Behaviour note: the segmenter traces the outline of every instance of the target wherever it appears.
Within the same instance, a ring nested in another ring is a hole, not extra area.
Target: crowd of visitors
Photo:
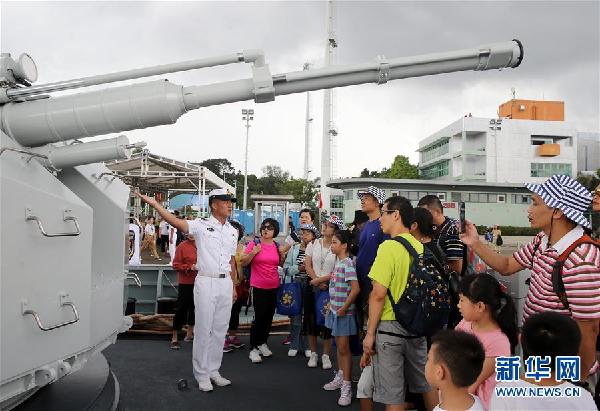
[[[541,184],[526,184],[533,197],[527,213],[532,227],[541,231],[532,241],[508,256],[496,252],[502,233],[496,224],[482,240],[474,225],[467,220],[464,225],[446,216],[439,197],[428,195],[420,199],[416,208],[404,197],[385,198],[383,191],[373,186],[360,193],[361,209],[349,231],[337,216],[322,216],[321,230],[314,226],[315,215],[309,210],[302,210],[299,230],[279,245],[277,220],[265,219],[260,226],[259,237],[243,245],[243,228],[226,220],[232,197],[221,193],[212,193],[212,219],[181,222],[146,196],[141,196],[170,224],[192,236],[175,251],[174,268],[180,272],[180,289],[197,272],[193,293],[196,310],[193,369],[202,391],[232,383],[218,374],[221,358],[216,353],[217,342],[221,353],[242,345],[235,333],[239,322],[240,298],[247,305],[243,284],[248,286],[255,313],[250,332],[250,360],[256,364],[273,355],[267,344],[277,301],[277,290],[285,280],[300,284],[303,310],[290,318],[289,357],[306,354],[308,367],[332,368],[332,336],[336,345],[334,378],[322,387],[326,390],[339,390],[338,406],[350,406],[353,396],[351,338],[362,340],[361,372],[356,393],[362,410],[372,410],[374,401],[384,404],[388,411],[415,408],[434,410],[596,409],[592,395],[597,388],[598,365],[596,348],[600,317],[600,245],[590,238],[591,225],[586,215],[589,206],[600,212],[600,185],[592,194],[569,176],[556,175]],[[498,278],[526,269],[531,273],[521,320],[514,302]],[[564,393],[578,385],[578,396],[510,396],[508,388],[530,389],[553,387]],[[177,344],[177,331],[186,320],[191,324],[189,291],[181,290],[172,343]],[[580,377],[560,377],[557,358],[579,356]],[[499,377],[499,364],[512,357],[525,372],[517,372],[510,381]],[[227,253],[211,254],[217,234],[227,241]],[[490,270],[479,274],[473,270],[472,255],[477,255]],[[531,368],[542,358],[549,373],[532,377]],[[220,254],[232,257],[215,269],[211,264]],[[222,293],[224,300],[208,308],[204,298],[214,302],[216,292]],[[196,246],[198,262],[191,263],[191,248]],[[322,355],[318,354],[318,338],[322,339]],[[229,335],[224,335],[228,319]]]

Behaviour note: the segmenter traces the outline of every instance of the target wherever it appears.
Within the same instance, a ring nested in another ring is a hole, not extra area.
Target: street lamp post
[[[245,121],[246,133],[245,159],[244,185],[243,202],[243,209],[246,210],[247,208],[247,195],[248,185],[247,181],[248,167],[248,141],[249,135],[250,121],[253,120],[254,110],[252,109],[242,109],[243,118],[242,116],[243,121]]]

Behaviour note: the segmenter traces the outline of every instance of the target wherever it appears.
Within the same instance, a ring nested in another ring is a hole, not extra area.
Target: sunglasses
[[[274,227],[272,226],[263,226],[262,228],[261,226],[261,231],[267,230],[272,231],[274,231]]]

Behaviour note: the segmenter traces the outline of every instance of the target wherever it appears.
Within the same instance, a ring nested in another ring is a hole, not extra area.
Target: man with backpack
[[[439,198],[434,195],[426,195],[419,200],[418,207],[426,208],[432,215],[435,227],[433,241],[437,242],[445,254],[449,268],[453,271],[459,274],[463,274],[463,270],[466,266],[465,255],[464,250],[465,248],[459,237],[459,229],[457,221],[445,216],[444,215],[443,206]]]
[[[367,333],[363,341],[364,354],[361,360],[361,367],[372,362],[374,387],[373,401],[385,404],[388,411],[404,409],[405,387],[409,386],[412,392],[423,394],[427,409],[431,410],[437,402],[437,393],[430,387],[425,378],[424,371],[427,358],[427,345],[425,336],[411,335],[400,323],[395,314],[393,303],[399,300],[407,288],[411,266],[415,259],[411,255],[411,251],[422,256],[424,249],[423,245],[408,232],[414,217],[414,210],[410,202],[402,197],[391,197],[386,200],[381,210],[381,229],[393,239],[384,241],[378,248],[377,255],[369,273],[373,286],[369,299],[369,311]]]
[[[453,302],[449,316],[448,323],[448,327],[452,328],[458,324],[462,318],[457,306],[458,302],[458,291],[457,286],[458,282],[465,274],[474,272],[472,267],[469,263],[467,248],[459,238],[459,225],[457,221],[451,218],[444,216],[443,206],[439,198],[434,195],[426,195],[419,200],[418,206],[426,209],[432,214],[434,226],[434,234],[432,241],[438,244],[444,254],[449,271],[449,275]]]
[[[592,368],[597,368],[595,357],[600,318],[600,245],[585,234],[585,229],[590,229],[591,225],[584,214],[590,205],[593,196],[578,182],[567,175],[554,175],[542,184],[525,184],[532,193],[532,203],[527,210],[531,227],[542,230],[532,241],[518,250],[510,257],[497,254],[480,240],[475,227],[472,223],[467,222],[466,233],[461,235],[461,239],[492,268],[501,274],[507,276],[527,268],[531,270],[530,283],[523,314],[523,320],[536,313],[551,311],[569,316],[577,322],[582,336],[579,351],[581,359],[581,381],[585,382]]]

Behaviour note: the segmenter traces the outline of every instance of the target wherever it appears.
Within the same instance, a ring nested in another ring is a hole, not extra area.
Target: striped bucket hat
[[[556,208],[562,211],[568,219],[591,230],[591,225],[584,214],[587,210],[592,200],[592,196],[590,192],[578,182],[569,176],[565,175],[554,175],[541,184],[535,184],[529,183],[524,185],[532,192],[539,195],[548,207]]]
[[[318,228],[312,224],[301,224],[300,226],[300,230],[305,230],[310,231],[314,234],[315,238],[319,238],[320,236],[320,232]]]
[[[360,200],[364,195],[371,195],[377,200],[379,204],[384,204],[386,198],[384,190],[378,188],[373,186],[369,186],[366,191],[360,191],[357,195]]]

